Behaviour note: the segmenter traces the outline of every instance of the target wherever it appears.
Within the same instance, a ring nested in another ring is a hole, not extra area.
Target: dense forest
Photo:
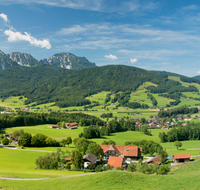
[[[158,117],[162,118],[167,117],[175,116],[179,114],[193,114],[198,112],[198,108],[194,107],[196,108],[180,107],[182,108],[177,108],[171,109],[165,110],[167,111],[162,110],[158,112]]]
[[[68,70],[49,66],[44,66],[44,65],[40,67],[27,67],[23,66],[11,67],[5,70],[1,70],[0,73],[0,96],[3,97],[15,96],[22,95],[26,95],[24,94],[28,93],[32,94],[30,89],[35,89],[35,90],[40,86],[44,84],[46,84],[58,77],[58,76],[67,75],[73,72],[72,70]]]
[[[180,101],[181,92],[189,92],[193,91],[198,92],[197,88],[191,85],[188,87],[184,87],[178,81],[169,80],[167,75],[163,74],[153,74],[148,71],[134,67],[118,65],[111,65],[107,66],[89,68],[74,72],[71,70],[62,69],[48,66],[40,67],[12,67],[3,71],[0,71],[0,97],[6,97],[20,95],[28,98],[25,103],[28,104],[35,101],[38,104],[53,102],[59,107],[78,106],[91,104],[90,100],[84,98],[102,91],[111,91],[113,94],[121,91],[124,93],[118,94],[111,100],[111,96],[107,95],[105,102],[111,101],[113,103],[117,101],[120,106],[127,106],[133,108],[138,107],[147,108],[147,105],[129,103],[130,97],[130,93],[136,90],[139,86],[148,81],[158,85],[156,86],[150,86],[147,88],[151,94],[154,93],[160,93],[160,95],[176,100],[169,103],[172,105],[177,105]],[[152,101],[155,106],[157,104],[154,97]],[[149,97],[152,98],[153,94]]]
[[[0,129],[2,128],[6,128],[20,126],[38,125],[41,124],[56,124],[63,121],[66,122],[76,122],[81,124],[81,126],[98,125],[100,126],[106,124],[102,120],[94,116],[89,115],[81,113],[53,113],[55,112],[47,113],[42,113],[22,112],[17,112],[15,115],[14,113],[12,117],[11,117],[6,114],[4,114],[0,115]]]

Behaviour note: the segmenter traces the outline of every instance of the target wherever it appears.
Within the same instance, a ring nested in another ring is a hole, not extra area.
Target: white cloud
[[[188,10],[196,10],[200,8],[196,5],[189,5],[191,6],[183,7],[183,9]]]
[[[8,36],[8,40],[9,42],[26,41],[30,43],[32,45],[43,48],[50,49],[51,47],[51,45],[48,39],[38,40],[26,32],[24,32],[24,34],[19,33],[21,32],[17,32],[10,30],[6,30],[5,29],[4,34]]]
[[[117,60],[118,59],[116,55],[109,54],[111,55],[105,55],[105,59],[106,58],[113,60]]]
[[[136,58],[132,59],[131,57],[130,61],[132,64],[136,63],[138,60]]]
[[[10,21],[8,20],[7,15],[6,16],[3,12],[2,14],[1,12],[0,17],[5,21],[3,22],[7,22],[6,23]]]
[[[110,1],[104,0],[55,0],[27,0],[0,0],[0,4],[6,5],[19,4],[23,4],[27,5],[32,4],[40,4],[48,6],[63,7],[74,9],[83,10],[89,10],[103,12],[108,12],[113,13],[111,12],[116,12],[120,13],[124,12],[151,11],[157,8],[158,3],[152,3],[144,2],[146,3],[141,3],[137,0],[128,0],[120,1],[116,3],[114,0]]]
[[[26,32],[23,33],[25,34],[21,34],[21,33],[16,31],[13,27],[14,26],[11,26],[9,22],[10,22],[7,16],[3,13],[1,13],[0,16],[6,23],[7,27],[9,27],[9,30],[5,30],[4,33],[7,37],[8,35],[8,40],[9,42],[26,41],[28,42],[32,45],[43,48],[50,49],[51,47],[51,45],[48,39],[38,40]]]
[[[200,74],[200,71],[196,72],[199,74]]]

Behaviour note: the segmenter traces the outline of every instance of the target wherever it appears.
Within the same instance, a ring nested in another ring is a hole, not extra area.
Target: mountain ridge
[[[65,52],[55,54],[51,57],[46,58],[39,61],[32,56],[31,54],[16,52],[14,52],[10,54],[6,54],[2,51],[0,49],[0,70],[1,70],[14,66],[24,66],[33,67],[42,65],[46,65],[46,64],[54,67],[58,67],[71,70],[79,70],[90,67],[96,67],[95,63],[92,63],[89,61],[84,57],[79,57],[71,53],[63,53]]]

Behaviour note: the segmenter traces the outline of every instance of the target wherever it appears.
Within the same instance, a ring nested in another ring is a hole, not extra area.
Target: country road
[[[48,178],[12,178],[0,177],[0,179],[9,180],[13,180],[26,181],[39,180],[50,179]],[[94,173],[81,174],[75,175],[64,176],[56,177],[57,178],[62,178],[65,177],[63,178],[74,177],[78,177],[88,175],[96,174],[96,172],[92,172]]]

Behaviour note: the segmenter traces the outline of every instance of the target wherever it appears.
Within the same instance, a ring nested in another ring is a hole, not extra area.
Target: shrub
[[[103,172],[104,171],[112,170],[114,167],[109,165],[108,163],[106,167],[104,164],[103,168]]]
[[[9,139],[8,141],[7,137],[4,137],[2,141],[3,146],[4,145],[8,145],[9,143]]]
[[[103,165],[99,165],[95,168],[95,172],[102,172],[103,171],[102,166]]]
[[[133,172],[135,171],[136,167],[134,163],[130,163],[128,167],[128,171]]]
[[[170,170],[169,165],[161,165],[158,170],[157,172],[159,172],[157,173],[163,175],[168,173]]]
[[[67,162],[65,166],[66,169],[71,169],[71,163]]]
[[[122,167],[118,167],[120,166],[116,167],[116,170],[124,170],[124,168]]]

